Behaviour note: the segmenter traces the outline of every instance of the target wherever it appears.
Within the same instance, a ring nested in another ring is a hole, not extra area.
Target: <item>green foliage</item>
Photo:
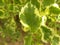
[[[60,14],[60,9],[56,7],[51,6],[49,9],[50,9],[50,13],[59,14]]]
[[[24,7],[24,9],[21,15],[20,14],[20,18],[23,22],[24,23],[29,25],[29,26],[32,30],[36,30],[40,25],[40,20],[38,15],[34,13],[35,11],[35,7],[33,6],[29,3],[28,2],[27,7]]]
[[[55,3],[56,0],[43,0],[43,2],[42,2],[44,6],[48,6]]]
[[[13,11],[13,4],[10,4],[8,8],[8,10]]]
[[[19,1],[15,0],[14,1],[15,4],[19,4],[22,3],[18,0]]]
[[[0,11],[0,16],[3,15],[3,11]]]
[[[32,43],[32,35],[30,33],[27,37],[26,35],[25,41],[25,45],[31,45]]]
[[[4,6],[4,4],[3,0],[0,0],[0,6]]]
[[[31,3],[37,7],[39,10],[40,6],[40,2],[39,4],[38,0],[31,0]]]
[[[42,31],[44,34],[44,39],[48,41],[52,39],[49,39],[52,37],[49,37],[53,34],[52,33],[51,29],[48,28],[44,26],[41,26],[42,30]]]
[[[59,43],[60,41],[60,0],[0,0],[0,37],[1,37],[6,40],[4,40],[4,41],[8,40],[5,38],[11,39],[11,41],[17,41],[15,40],[19,41],[23,40],[22,43],[23,41],[24,45],[41,45],[42,43],[42,45],[46,44],[47,45],[46,43],[50,43],[50,45],[60,45]],[[21,38],[22,37],[24,38]]]
[[[52,41],[52,45],[57,45],[59,41],[59,37],[54,36]]]

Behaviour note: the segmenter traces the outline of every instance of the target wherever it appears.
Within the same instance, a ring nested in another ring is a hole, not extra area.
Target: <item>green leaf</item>
[[[4,3],[7,4],[13,4],[13,1],[15,0],[4,0]]]
[[[55,36],[54,36],[52,40],[52,45],[58,45],[59,41],[59,37]]]
[[[44,39],[48,41],[50,40],[50,36],[52,35],[52,31],[48,28],[44,26],[41,26],[43,34],[44,34]]]
[[[27,0],[27,2],[30,2],[30,0]]]
[[[38,0],[31,0],[31,3],[37,7],[39,10],[40,6],[40,2],[39,4]]]
[[[0,0],[0,6],[4,6],[4,4],[3,0]]]
[[[56,14],[60,14],[60,9],[56,7],[52,6],[48,9],[50,9],[50,13]]]
[[[40,16],[39,18],[38,14],[33,13],[35,12],[35,7],[33,6],[29,3],[30,4],[26,4],[28,5],[23,8],[23,13],[21,10],[22,14],[20,14],[20,18],[22,21],[24,23],[28,25],[29,25],[29,26],[32,30],[36,29],[35,30],[40,26]]]
[[[14,0],[14,3],[17,4],[21,4],[20,0]]]
[[[1,9],[0,11],[0,15],[1,17],[4,13]]]
[[[43,0],[42,4],[43,2],[43,6],[49,6],[55,2],[55,0]]]
[[[13,7],[14,7],[11,3],[8,8],[9,10],[13,11]]]

